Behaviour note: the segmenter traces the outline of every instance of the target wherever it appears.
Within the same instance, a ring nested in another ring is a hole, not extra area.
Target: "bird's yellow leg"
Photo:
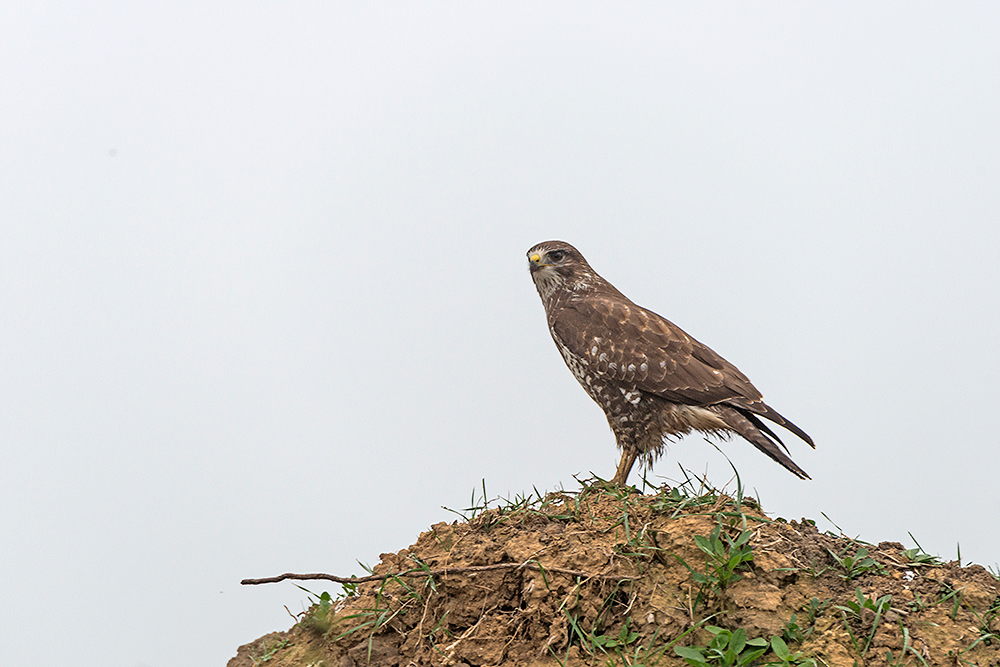
[[[627,449],[623,451],[621,459],[614,477],[612,483],[622,486],[626,486],[628,477],[633,466],[640,452],[633,449]]]

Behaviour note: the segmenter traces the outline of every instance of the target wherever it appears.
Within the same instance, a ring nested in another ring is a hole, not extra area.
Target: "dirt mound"
[[[319,667],[414,665],[571,667],[586,665],[693,665],[697,667],[770,665],[951,665],[1000,666],[1000,581],[981,566],[960,567],[890,541],[872,545],[820,532],[810,523],[767,519],[753,501],[686,486],[644,495],[597,481],[576,493],[560,492],[507,503],[460,522],[435,524],[408,549],[384,555],[372,572],[381,579],[347,585],[341,600],[323,594],[289,631],[267,635],[241,648],[228,666]]]

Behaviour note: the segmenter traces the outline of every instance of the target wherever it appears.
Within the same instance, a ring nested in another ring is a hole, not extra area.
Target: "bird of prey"
[[[612,482],[624,486],[633,465],[640,456],[647,469],[662,452],[666,441],[694,431],[725,437],[737,434],[801,479],[810,477],[781,450],[785,445],[761,418],[780,425],[815,448],[812,438],[763,402],[762,396],[745,375],[732,364],[664,318],[632,302],[592,269],[577,249],[563,241],[549,241],[533,246],[527,253],[531,276],[543,303],[550,334],[569,369],[606,416],[623,455]]]

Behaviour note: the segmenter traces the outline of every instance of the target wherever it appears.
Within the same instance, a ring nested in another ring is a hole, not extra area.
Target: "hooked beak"
[[[529,258],[529,270],[533,273],[548,265],[549,264],[543,264],[541,260],[541,256],[537,253],[533,253]]]

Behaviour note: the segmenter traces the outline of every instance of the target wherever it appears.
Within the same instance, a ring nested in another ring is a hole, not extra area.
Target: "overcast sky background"
[[[484,479],[490,496],[577,487],[573,475],[612,475],[619,456],[603,415],[569,374],[549,337],[524,254],[536,242],[559,237],[576,245],[599,272],[637,302],[672,320],[741,368],[773,406],[815,437],[817,449],[785,439],[812,482],[801,482],[740,440],[723,447],[772,516],[832,518],[848,534],[870,541],[918,539],[929,552],[994,566],[1000,559],[996,407],[1000,399],[1000,5],[990,3],[690,3],[2,3],[0,10],[0,621],[5,663],[25,665],[54,654],[93,667],[220,666],[245,642],[290,625],[306,596],[290,583],[241,588],[239,580],[297,570],[349,575],[414,542],[419,532],[464,506]],[[679,462],[723,485],[732,475],[724,458],[698,436],[672,446],[652,475],[675,479]]]

